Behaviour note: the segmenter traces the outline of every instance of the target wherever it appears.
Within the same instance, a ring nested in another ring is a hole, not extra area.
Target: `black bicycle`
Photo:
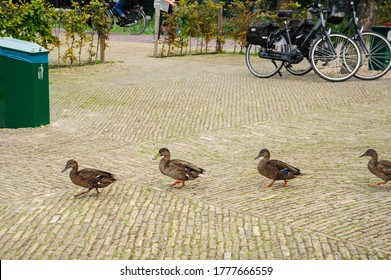
[[[246,64],[250,72],[257,77],[262,78],[270,77],[280,72],[281,68],[285,66],[286,69],[294,74],[304,74],[313,69],[322,78],[332,82],[344,81],[350,78],[358,71],[361,61],[361,53],[358,47],[352,39],[345,35],[341,34],[330,34],[329,30],[326,26],[324,15],[330,9],[324,8],[320,0],[317,1],[312,8],[312,12],[320,17],[318,23],[310,29],[295,38],[296,41],[292,43],[290,31],[290,18],[293,13],[291,10],[278,10],[276,15],[284,21],[284,26],[281,30],[276,22],[269,22],[255,23],[249,26],[247,35]],[[306,58],[310,62],[310,66],[306,66],[301,69],[295,69],[293,66],[302,62]]]
[[[386,38],[379,34],[371,31],[363,31],[363,29],[359,23],[355,4],[353,0],[349,0],[345,5],[349,7],[351,12],[351,18],[343,30],[342,33],[350,36],[359,46],[362,53],[362,61],[360,69],[355,73],[355,77],[365,80],[373,80],[384,76],[391,68],[391,45]]]
[[[133,35],[139,35],[145,31],[147,22],[145,13],[142,6],[136,5],[132,6],[129,4],[125,4],[122,9],[122,10],[127,18],[127,21],[123,21],[120,16],[114,8],[116,2],[110,1],[106,3],[107,7],[106,14],[108,23],[111,30],[114,24],[118,25],[121,30],[125,32],[129,33]]]

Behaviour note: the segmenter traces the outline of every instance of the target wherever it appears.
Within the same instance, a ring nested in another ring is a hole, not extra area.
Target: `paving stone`
[[[110,41],[107,56],[113,63],[69,69],[50,69],[50,90],[51,124],[36,128],[0,129],[0,179],[2,183],[0,194],[0,259],[391,259],[391,219],[389,213],[391,190],[389,184],[375,188],[368,185],[377,180],[366,168],[368,159],[359,158],[369,147],[377,149],[382,159],[389,156],[391,105],[390,75],[375,81],[362,81],[354,79],[341,83],[326,82],[312,73],[302,76],[293,76],[285,72],[282,77],[259,79],[252,76],[246,68],[243,56],[230,54],[156,59],[151,56],[152,44]],[[88,194],[77,199],[72,196],[82,189],[73,185],[68,175],[61,172],[69,158],[77,160],[81,168],[92,167],[115,173],[119,180],[103,190],[99,198]],[[205,168],[207,176],[189,182],[180,190],[168,186],[173,180],[161,174],[153,157],[161,147],[169,147],[174,158],[183,158]],[[298,166],[305,175],[290,181],[287,187],[281,187],[279,181],[269,188],[260,190],[259,186],[270,181],[258,174],[254,158],[261,148],[269,148],[272,156]]]

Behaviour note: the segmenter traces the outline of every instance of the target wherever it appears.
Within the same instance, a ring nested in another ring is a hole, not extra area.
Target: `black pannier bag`
[[[345,16],[348,12],[348,8],[345,4],[347,0],[333,0],[330,6],[330,13],[326,21],[332,24],[338,24],[342,22]]]
[[[303,41],[310,32],[314,26],[314,24],[312,20],[306,19],[291,19],[289,23],[289,32],[291,43],[294,45],[300,46]]]
[[[270,43],[271,43],[274,36],[279,28],[279,26],[277,22],[269,21],[271,22],[254,22],[249,25],[246,36],[247,41],[247,45],[251,44],[255,45],[259,45],[263,47],[270,47]]]

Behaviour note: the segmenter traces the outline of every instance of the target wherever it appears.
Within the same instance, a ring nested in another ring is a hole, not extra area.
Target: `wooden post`
[[[155,26],[154,43],[154,51],[153,55],[156,57],[157,57],[158,41],[159,34],[160,30],[159,31],[160,13],[160,1],[156,1],[155,6]]]

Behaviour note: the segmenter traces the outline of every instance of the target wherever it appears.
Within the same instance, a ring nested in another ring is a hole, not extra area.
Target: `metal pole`
[[[157,54],[158,42],[159,32],[160,12],[160,1],[157,1],[157,3],[155,3],[155,26],[154,43],[154,54],[153,54],[156,58]]]

